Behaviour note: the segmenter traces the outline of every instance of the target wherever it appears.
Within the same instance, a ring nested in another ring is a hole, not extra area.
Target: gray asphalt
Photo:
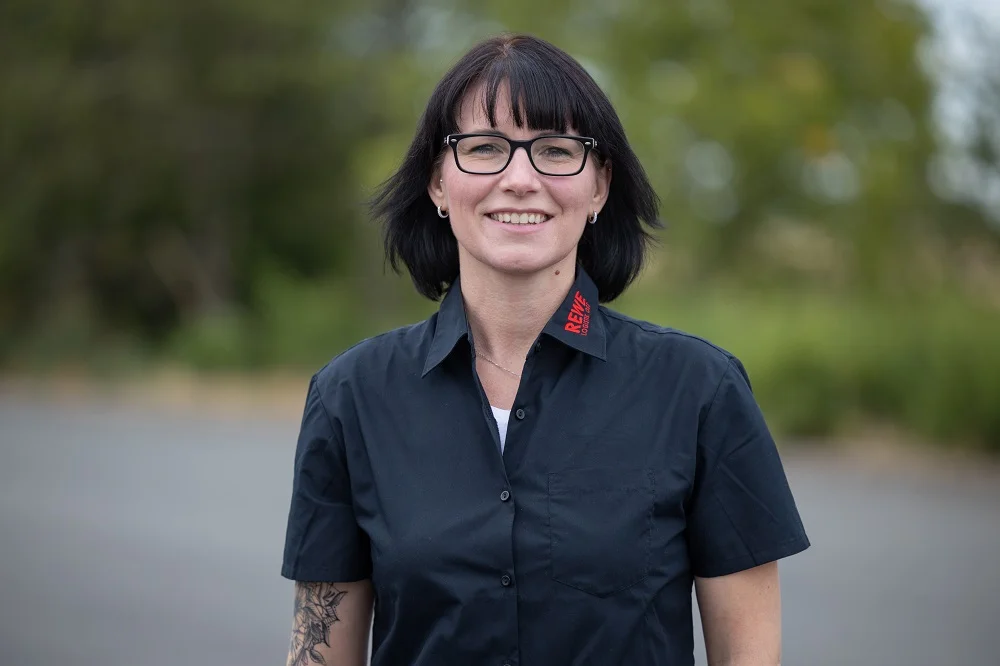
[[[278,576],[297,421],[261,418],[212,418],[136,408],[18,401],[0,398],[0,666],[187,665],[240,666],[284,664],[291,614],[292,585]],[[1000,474],[887,473],[831,456],[786,452],[786,468],[814,547],[782,563],[784,664],[893,666],[1000,665]]]

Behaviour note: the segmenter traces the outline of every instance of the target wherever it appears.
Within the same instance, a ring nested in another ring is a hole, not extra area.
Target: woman
[[[806,549],[808,543],[776,451],[738,359],[695,336],[634,320],[599,305],[618,296],[638,274],[657,216],[657,200],[606,96],[573,58],[544,41],[526,36],[502,36],[474,46],[437,85],[403,164],[374,199],[374,212],[384,223],[386,251],[395,269],[405,265],[421,295],[442,300],[439,311],[424,322],[369,339],[338,356],[312,378],[296,452],[294,483],[282,574],[298,582],[290,664],[364,665],[374,607],[373,665],[676,665],[693,663],[691,587],[696,587],[711,664],[778,664],[780,648],[780,609],[776,560]]]

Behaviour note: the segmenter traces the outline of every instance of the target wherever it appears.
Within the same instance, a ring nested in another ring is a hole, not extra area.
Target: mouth
[[[504,224],[517,225],[537,225],[545,222],[552,218],[551,216],[541,213],[496,212],[488,214],[488,217],[496,221]]]

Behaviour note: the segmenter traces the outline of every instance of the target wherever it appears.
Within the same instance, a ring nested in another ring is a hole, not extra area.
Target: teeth
[[[497,213],[489,215],[493,219],[504,223],[521,225],[530,224],[532,225],[541,223],[547,220],[548,216],[542,214],[526,213]]]

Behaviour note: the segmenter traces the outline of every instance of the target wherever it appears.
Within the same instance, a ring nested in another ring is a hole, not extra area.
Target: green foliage
[[[912,303],[847,299],[819,291],[754,291],[719,287],[667,294],[647,282],[614,306],[629,314],[700,335],[736,354],[745,364],[769,423],[779,435],[791,439],[851,434],[872,424],[892,423],[932,440],[946,441],[1000,453],[1000,324],[1000,313],[967,302],[935,299]],[[339,352],[361,339],[427,316],[434,305],[413,303],[384,315],[376,326],[356,314],[365,310],[357,291],[344,284],[300,283],[272,274],[260,313],[252,319],[236,317],[206,319],[177,331],[167,356],[204,370],[273,368],[313,371]]]
[[[371,305],[364,303],[364,293],[345,281],[298,281],[276,271],[264,275],[258,289],[260,299],[255,312],[206,317],[181,327],[173,335],[165,351],[165,358],[178,360],[200,370],[255,369],[314,371],[337,353],[364,338],[426,317],[430,311],[429,305],[412,301],[382,313],[373,312]]]
[[[434,306],[415,300],[407,282],[384,276],[378,232],[367,220],[363,200],[400,162],[427,97],[444,70],[473,42],[503,30],[527,31],[551,40],[579,58],[611,96],[662,200],[667,243],[632,302],[656,321],[683,323],[744,355],[769,416],[787,433],[829,434],[865,418],[895,420],[932,437],[995,443],[1000,440],[996,295],[1000,290],[999,227],[988,219],[980,202],[942,186],[937,132],[931,122],[933,86],[915,58],[930,30],[915,2],[787,0],[681,2],[560,0],[542,6],[525,0],[371,0],[266,2],[258,0],[103,2],[8,0],[0,10],[0,367],[33,368],[67,363],[126,369],[145,359],[181,361],[202,369],[312,368],[364,336],[422,317]],[[986,67],[987,87],[978,89],[975,140],[982,144],[995,126],[996,76]],[[664,284],[705,295],[697,304],[666,293]],[[947,305],[945,293],[966,304],[971,291],[987,306]],[[995,151],[977,157],[987,175],[996,171]],[[789,285],[813,297],[788,297]]]
[[[350,226],[337,224],[351,214],[357,187],[341,151],[360,123],[347,109],[334,115],[336,93],[349,94],[353,73],[323,51],[335,15],[327,3],[311,0],[284,3],[220,0],[191,4],[155,0],[141,4],[113,1],[88,9],[73,0],[57,2],[55,7],[15,0],[0,7],[0,126],[4,126],[0,174],[0,327],[28,331],[59,299],[87,299],[97,318],[112,327],[138,328],[143,335],[156,338],[181,322],[236,305],[252,306],[254,275],[264,264],[281,263],[306,276],[343,273],[351,237]]]
[[[958,442],[1000,453],[1000,313],[961,301],[929,300],[906,304],[897,302],[846,300],[819,292],[710,292],[694,292],[684,297],[641,294],[622,304],[635,314],[706,337],[735,354],[746,364],[754,390],[771,425],[781,434],[794,437],[839,434],[873,423],[894,423],[933,440]]]

